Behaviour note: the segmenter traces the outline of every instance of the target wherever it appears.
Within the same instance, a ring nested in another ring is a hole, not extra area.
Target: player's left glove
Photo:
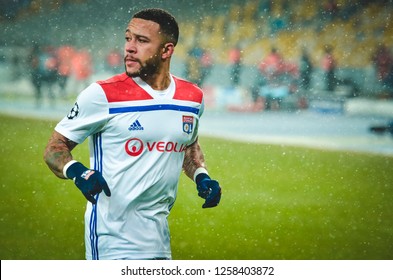
[[[200,197],[205,199],[205,203],[202,206],[202,208],[209,208],[217,206],[219,204],[221,197],[221,188],[219,185],[218,181],[214,180],[211,179],[208,174],[204,173],[201,173],[196,176],[195,181],[197,185],[198,194]]]

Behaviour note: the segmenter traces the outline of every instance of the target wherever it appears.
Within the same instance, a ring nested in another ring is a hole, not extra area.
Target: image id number
[[[229,267],[216,267],[215,270],[215,275],[228,275],[226,276],[233,275],[251,275],[249,276],[256,275],[265,275],[270,276],[274,275],[274,267],[231,267],[227,266]]]

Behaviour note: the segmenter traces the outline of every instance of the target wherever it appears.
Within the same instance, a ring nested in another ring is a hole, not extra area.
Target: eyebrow
[[[126,37],[128,32],[129,34],[130,32],[131,36],[132,36],[138,39],[141,39],[146,40],[150,42],[151,40],[151,38],[147,36],[138,34],[131,34],[133,33],[128,29],[126,29]]]

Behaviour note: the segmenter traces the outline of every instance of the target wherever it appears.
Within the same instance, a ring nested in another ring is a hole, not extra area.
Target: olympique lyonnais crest
[[[192,133],[193,129],[193,123],[194,117],[192,116],[184,116],[184,114],[182,118],[183,120],[183,131],[188,134]]]

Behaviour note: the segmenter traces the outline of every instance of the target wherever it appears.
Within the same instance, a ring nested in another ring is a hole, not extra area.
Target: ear
[[[172,43],[166,43],[163,48],[162,51],[162,59],[166,59],[171,57],[174,51],[174,44]]]

